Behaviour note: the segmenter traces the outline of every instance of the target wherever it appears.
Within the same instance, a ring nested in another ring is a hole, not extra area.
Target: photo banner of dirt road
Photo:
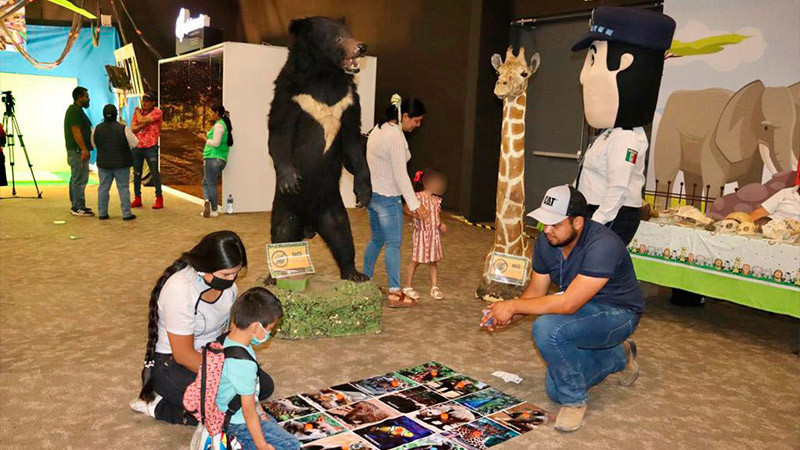
[[[160,167],[163,184],[202,199],[203,163],[202,151],[205,143],[197,135],[201,133],[205,134],[213,125],[210,120],[211,107],[222,102],[222,84],[223,52],[221,48],[193,56],[181,57],[160,63],[159,68],[160,91],[159,106],[164,114],[161,132]],[[221,196],[221,183],[217,185]]]

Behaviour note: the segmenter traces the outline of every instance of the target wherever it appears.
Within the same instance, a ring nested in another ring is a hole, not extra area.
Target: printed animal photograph
[[[504,426],[520,433],[525,433],[539,427],[545,426],[550,420],[550,416],[548,412],[539,407],[526,402],[507,410],[490,415],[489,418]]]
[[[426,408],[410,416],[418,421],[426,424],[435,429],[442,431],[447,431],[476,420],[480,416],[466,407],[454,402],[449,402]]]
[[[330,417],[322,413],[318,413],[296,419],[292,419],[282,423],[281,426],[288,432],[294,436],[302,443],[308,443],[341,433],[347,430],[343,425]]]
[[[378,396],[408,389],[417,385],[416,383],[398,373],[395,372],[384,375],[365,379],[352,383],[359,389],[372,396]]]
[[[523,401],[497,390],[498,389],[490,388],[462,397],[455,401],[483,415],[487,415],[492,414],[522,403]]]
[[[404,414],[414,412],[426,407],[442,403],[448,401],[445,397],[430,390],[423,386],[419,386],[408,390],[390,394],[380,397],[379,400]]]
[[[359,390],[350,383],[334,386],[316,391],[302,394],[306,398],[320,407],[325,410],[331,409],[369,399],[371,397]]]
[[[403,416],[388,419],[378,423],[355,430],[356,433],[381,450],[389,450],[415,441],[433,434],[433,432],[422,425],[407,417]]]
[[[304,450],[341,450],[345,449],[350,450],[375,450],[375,448],[359,436],[351,432],[347,432],[306,444],[301,447]]]
[[[358,428],[384,420],[388,418],[398,416],[398,412],[376,399],[363,401],[333,409],[328,411],[329,414],[350,429]]]
[[[396,450],[466,450],[464,447],[453,442],[440,435],[433,435],[413,442],[397,448]]]
[[[472,393],[479,391],[486,388],[487,384],[478,381],[464,375],[457,374],[451,377],[436,381],[432,381],[425,384],[425,386],[432,390],[449,399],[454,399]]]
[[[281,399],[261,403],[265,410],[279,422],[281,422],[295,418],[304,416],[318,411],[305,400],[299,396],[295,395]]]
[[[476,421],[458,427],[451,431],[444,434],[445,437],[465,446],[469,450],[484,450],[488,448],[502,443],[519,435],[519,433],[508,429],[486,418],[483,418]]]
[[[424,364],[398,371],[402,375],[418,383],[423,383],[437,380],[451,376],[456,373],[454,370],[435,361],[431,361]]]

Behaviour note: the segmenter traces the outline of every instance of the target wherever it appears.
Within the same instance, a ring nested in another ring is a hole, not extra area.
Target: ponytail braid
[[[228,129],[228,135],[227,142],[228,146],[233,146],[234,141],[232,131],[233,128],[232,123],[230,119],[229,113],[226,111],[224,115],[223,114],[222,119],[225,123]]]
[[[185,252],[181,257],[174,261],[163,273],[156,283],[152,291],[149,303],[148,324],[148,338],[141,377],[142,377],[142,387],[138,398],[146,402],[150,402],[154,400],[155,396],[152,377],[152,373],[155,363],[154,359],[156,346],[158,339],[158,302],[161,290],[166,282],[171,276],[189,265],[189,255]]]

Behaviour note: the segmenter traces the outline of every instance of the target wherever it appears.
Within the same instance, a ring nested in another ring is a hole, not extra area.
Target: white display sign
[[[210,26],[210,17],[206,15],[202,14],[195,18],[190,17],[190,11],[185,8],[181,8],[176,21],[175,32],[176,36],[181,42],[185,36],[191,32],[197,30]]]

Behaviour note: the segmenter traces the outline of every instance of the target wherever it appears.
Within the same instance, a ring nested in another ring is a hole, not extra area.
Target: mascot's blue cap
[[[600,40],[625,43],[653,50],[666,51],[671,47],[672,40],[676,25],[675,21],[669,16],[653,11],[632,7],[619,7],[603,6],[593,10],[590,29],[570,50],[577,51],[588,48],[593,41]]]

